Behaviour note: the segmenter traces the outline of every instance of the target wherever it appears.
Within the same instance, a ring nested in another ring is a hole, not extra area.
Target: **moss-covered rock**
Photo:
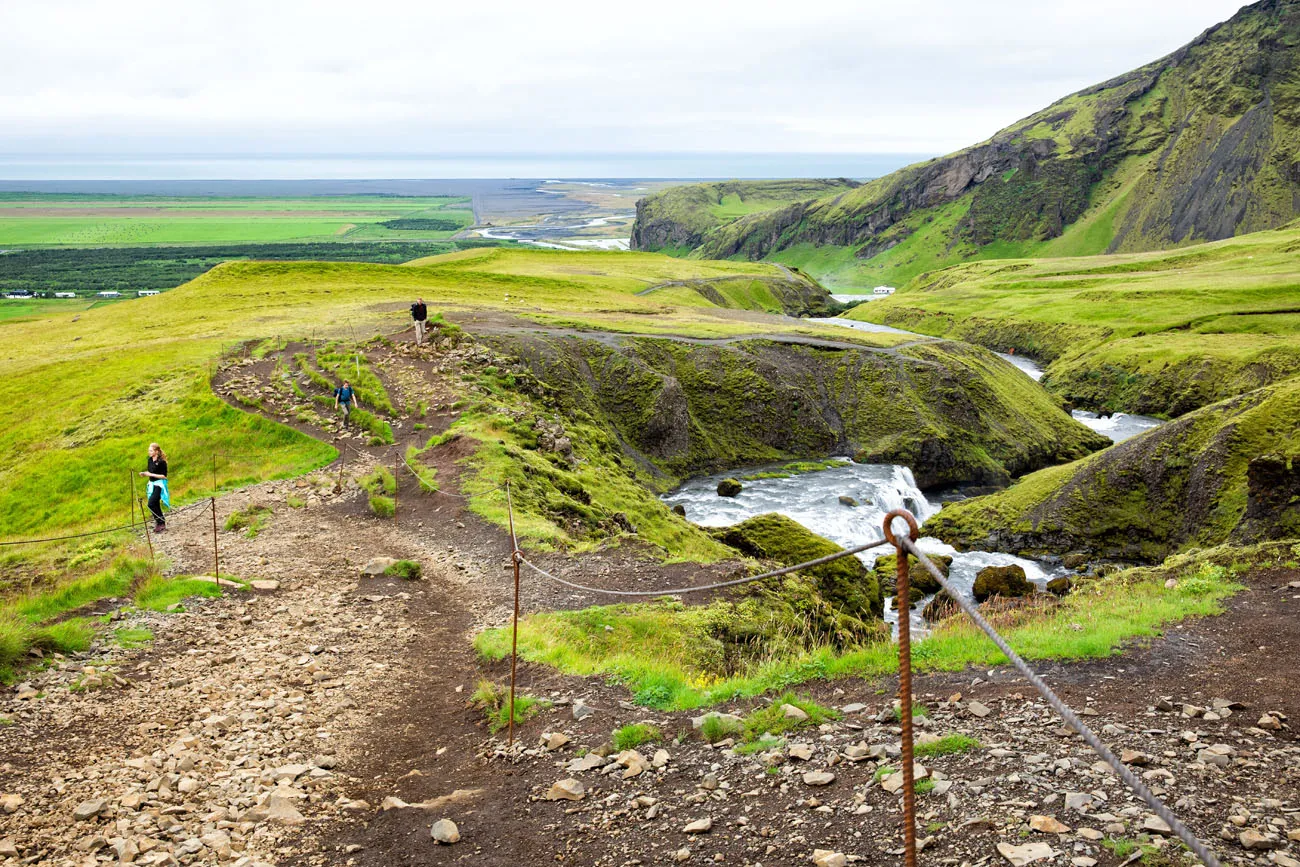
[[[782,611],[790,629],[806,632],[811,643],[828,643],[840,647],[874,640],[880,636],[879,622],[883,612],[883,598],[881,588],[875,577],[856,557],[848,556],[780,579],[748,585],[747,595],[761,599],[763,605],[775,611]],[[746,555],[779,566],[789,566],[827,556],[843,550],[840,546],[808,530],[789,518],[776,514],[764,514],[713,532],[716,538]]]
[[[909,586],[922,592],[926,595],[937,593],[942,589],[939,583],[920,562],[915,556],[909,554]],[[873,565],[873,572],[882,587],[893,588],[897,586],[897,554],[890,554],[879,557]],[[949,577],[953,557],[947,555],[927,554],[927,558],[934,563],[944,577]]]
[[[1046,583],[1045,588],[1048,592],[1058,597],[1062,597],[1068,594],[1073,588],[1073,583],[1069,577],[1063,576],[1051,580]]]
[[[980,570],[976,577],[973,588],[973,595],[977,602],[984,602],[995,596],[1005,598],[1015,598],[1032,595],[1036,592],[1036,587],[1028,580],[1022,567],[1015,564],[1004,566],[990,566]]]
[[[738,480],[731,478],[720,480],[717,486],[717,495],[725,497],[734,497],[740,494],[743,490],[743,486]]]

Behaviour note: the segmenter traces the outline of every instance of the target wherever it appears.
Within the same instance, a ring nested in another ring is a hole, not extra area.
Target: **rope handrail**
[[[898,535],[899,544],[915,557],[938,582],[954,601],[1006,656],[1011,663],[1042,696],[1070,727],[1081,735],[1087,745],[1109,765],[1126,785],[1142,799],[1185,845],[1208,867],[1219,867],[1218,859],[1169,809],[1092,731],[1009,645],[984,617],[965,595],[956,589],[924,553],[906,535]]]
[[[519,562],[528,567],[538,574],[555,582],[574,589],[587,592],[621,596],[644,597],[655,597],[713,590],[755,582],[781,576],[805,569],[822,565],[887,544],[887,540],[882,538],[873,542],[841,551],[813,560],[748,577],[709,584],[700,586],[649,591],[625,591],[591,587],[573,583],[554,575],[530,562],[517,549],[515,554]]]
[[[143,527],[147,521],[134,521],[128,524],[105,529],[75,534],[43,538],[0,541],[0,546],[9,546],[35,544],[69,540],[109,534]],[[209,507],[209,502],[203,501],[180,509],[169,510],[168,517],[179,515],[197,508],[205,508]]]

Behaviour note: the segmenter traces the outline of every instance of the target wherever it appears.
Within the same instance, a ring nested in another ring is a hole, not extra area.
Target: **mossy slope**
[[[920,485],[927,487],[966,482],[1005,484],[1013,476],[1084,455],[1108,444],[1107,440],[1073,421],[1039,386],[985,350],[959,343],[919,344],[892,351],[812,348],[759,340],[712,345],[657,339],[628,339],[616,345],[592,340],[512,338],[499,343],[551,389],[549,397],[569,419],[613,431],[629,457],[664,487],[685,476],[741,465],[847,452],[865,461],[902,463],[912,468]]]
[[[927,523],[927,531],[957,546],[1018,552],[1075,551],[1121,558],[1155,561],[1182,548],[1216,545],[1232,538],[1300,536],[1300,498],[1293,490],[1300,463],[1292,459],[1289,472],[1286,459],[1300,452],[1300,380],[1292,380],[1203,408],[1145,434],[1068,465],[1046,469],[1025,477],[1006,491],[953,504]],[[1279,454],[1269,467],[1261,475],[1259,458]]]

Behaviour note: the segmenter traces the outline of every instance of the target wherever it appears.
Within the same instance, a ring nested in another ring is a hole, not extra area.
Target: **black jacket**
[[[410,306],[411,317],[416,321],[425,321],[427,318],[427,306],[422,303],[415,303]]]

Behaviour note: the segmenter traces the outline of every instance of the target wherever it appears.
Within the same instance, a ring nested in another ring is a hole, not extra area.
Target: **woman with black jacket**
[[[147,469],[139,474],[149,480],[147,487],[149,509],[155,520],[154,532],[165,532],[166,524],[162,508],[170,508],[167,474],[167,458],[158,443],[151,443],[148,448]]]

